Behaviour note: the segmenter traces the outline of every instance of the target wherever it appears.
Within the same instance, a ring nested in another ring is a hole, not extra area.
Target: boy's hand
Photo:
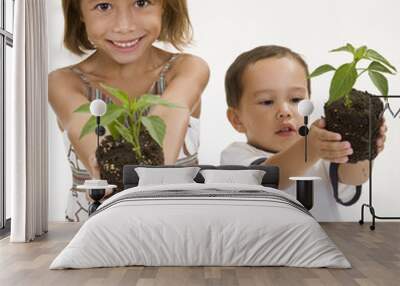
[[[342,136],[338,133],[331,132],[325,129],[326,124],[324,119],[319,119],[314,122],[311,127],[309,134],[310,152],[313,152],[318,158],[327,160],[336,163],[346,163],[348,160],[348,156],[353,153],[350,143],[346,141],[341,142]]]
[[[383,120],[382,124],[380,128],[380,135],[377,140],[376,144],[377,146],[377,150],[378,154],[383,151],[385,142],[386,140],[386,133],[388,129],[386,123],[384,117]]]

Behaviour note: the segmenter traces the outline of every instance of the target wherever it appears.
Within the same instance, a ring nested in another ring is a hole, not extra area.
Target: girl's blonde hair
[[[159,0],[162,1],[163,10],[161,30],[158,40],[169,43],[179,50],[190,43],[192,39],[192,28],[188,12],[186,0]],[[95,49],[88,38],[85,25],[82,19],[82,15],[80,7],[80,0],[62,0],[62,4],[64,15],[65,24],[64,33],[64,44],[66,48],[75,54],[80,55],[85,54],[86,51]]]

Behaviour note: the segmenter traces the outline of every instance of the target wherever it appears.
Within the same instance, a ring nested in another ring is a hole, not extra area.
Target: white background
[[[231,142],[246,139],[241,135],[236,133],[230,125],[225,116],[224,74],[227,68],[237,55],[258,45],[275,44],[286,46],[303,55],[311,70],[323,63],[338,64],[350,59],[346,54],[328,54],[329,50],[350,42],[357,46],[365,44],[382,53],[400,70],[400,38],[399,34],[400,20],[399,14],[400,4],[399,0],[353,0],[349,1],[323,0],[292,1],[288,0],[274,1],[250,0],[245,1],[225,0],[214,1],[208,0],[189,0],[189,10],[194,30],[194,45],[185,51],[201,56],[207,61],[211,69],[211,78],[203,97],[202,105],[200,163],[207,164],[219,164],[219,153]],[[384,153],[376,160],[374,172],[374,202],[378,216],[400,215],[400,172],[396,164],[400,163],[400,151],[397,147],[400,139],[400,117],[395,120],[386,120],[389,127],[388,140]],[[49,106],[49,152],[50,220],[63,220],[67,194],[71,184],[71,173],[67,162],[61,134],[57,128],[54,114]],[[60,1],[48,1],[49,49],[49,71],[80,61],[62,48],[63,19]],[[312,117],[316,118],[322,115],[322,107],[328,95],[330,75],[313,80],[312,87],[313,93],[312,98],[317,107]],[[361,202],[367,202],[367,185],[358,205],[341,209],[341,220],[354,221],[359,219]],[[400,94],[400,75],[390,78],[390,94]],[[355,85],[359,89],[377,92],[365,77]],[[393,100],[392,105],[397,110],[400,106],[400,100]]]

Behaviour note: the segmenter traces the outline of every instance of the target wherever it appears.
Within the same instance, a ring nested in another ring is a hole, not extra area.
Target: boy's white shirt
[[[330,161],[320,160],[303,175],[306,176],[316,176],[322,179],[314,182],[314,205],[311,211],[312,215],[319,221],[335,221],[341,219],[339,212],[339,205],[334,198],[332,186],[330,182],[329,173]],[[255,161],[262,158],[268,158],[274,154],[254,147],[244,142],[234,142],[222,151],[220,161],[220,165],[240,165],[249,166]],[[354,186],[346,185],[339,182],[338,191],[339,197],[344,201],[350,200],[354,195],[356,190]],[[296,185],[295,183],[288,188],[284,190],[287,193],[295,197],[296,197]]]

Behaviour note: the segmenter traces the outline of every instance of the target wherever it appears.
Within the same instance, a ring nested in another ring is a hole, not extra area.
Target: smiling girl
[[[67,220],[78,221],[87,218],[87,201],[84,194],[77,191],[76,187],[87,179],[100,177],[95,157],[96,137],[94,133],[79,140],[80,131],[91,115],[73,112],[77,107],[94,99],[98,94],[106,101],[114,101],[100,86],[101,82],[124,90],[132,97],[137,97],[147,93],[158,94],[163,98],[185,108],[174,109],[158,106],[151,109],[151,115],[159,115],[166,123],[166,133],[163,145],[165,164],[176,164],[189,165],[197,163],[197,152],[199,145],[199,131],[200,99],[209,77],[208,65],[201,59],[193,55],[181,53],[175,54],[153,46],[156,40],[171,44],[180,51],[191,41],[191,26],[188,14],[186,0],[62,0],[65,21],[64,44],[70,51],[78,55],[91,54],[77,64],[54,71],[49,75],[49,101],[57,116],[58,125],[64,136],[73,176],[73,185],[66,215]]]

